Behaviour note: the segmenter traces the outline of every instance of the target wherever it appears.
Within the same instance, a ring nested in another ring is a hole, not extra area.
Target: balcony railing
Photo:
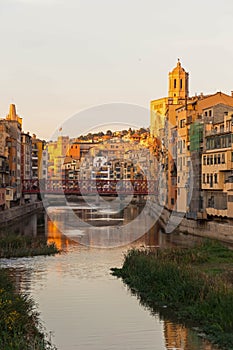
[[[9,172],[9,166],[7,165],[3,165],[1,166],[0,167],[0,172],[7,173]]]
[[[206,131],[206,136],[211,136],[223,134],[227,134],[233,132],[233,128],[225,128],[227,129],[215,130],[216,129],[212,130]]]

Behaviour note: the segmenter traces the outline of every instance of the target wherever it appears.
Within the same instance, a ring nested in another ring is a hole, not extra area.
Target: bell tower
[[[189,73],[187,73],[181,65],[179,58],[177,64],[177,65],[169,74],[169,88],[168,95],[169,99],[172,99],[172,104],[179,104],[179,102],[187,100],[189,93]]]

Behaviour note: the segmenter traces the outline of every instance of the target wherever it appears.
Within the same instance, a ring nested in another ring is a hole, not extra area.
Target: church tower
[[[169,86],[168,97],[172,104],[178,104],[183,101],[186,101],[188,97],[189,93],[189,75],[184,69],[181,65],[179,58],[177,64],[177,65],[169,74]]]

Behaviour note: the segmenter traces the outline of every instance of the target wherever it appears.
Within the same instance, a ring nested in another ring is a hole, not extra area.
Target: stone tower
[[[169,86],[168,97],[170,101],[170,103],[174,104],[178,104],[183,101],[187,100],[189,93],[189,75],[184,69],[181,65],[179,58],[177,64],[177,65],[169,74]]]

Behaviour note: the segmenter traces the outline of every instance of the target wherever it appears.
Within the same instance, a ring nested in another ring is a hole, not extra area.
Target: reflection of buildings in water
[[[217,349],[211,345],[208,341],[203,341],[203,339],[199,337],[197,333],[193,331],[189,330],[183,325],[164,320],[164,333],[166,349],[169,350],[195,350],[199,349],[206,350],[212,350]]]
[[[13,279],[15,288],[18,293],[23,289],[25,293],[26,292],[30,290],[31,286],[31,281],[33,272],[31,269],[21,268],[13,268],[9,270],[9,273],[12,278]]]
[[[187,329],[182,325],[172,323],[168,321],[164,321],[164,330],[165,342],[167,350],[183,350],[187,349],[186,344],[187,346],[187,337],[188,337],[187,333]],[[192,348],[188,349],[191,350],[191,349]]]
[[[158,223],[157,223],[152,227],[150,228],[148,232],[147,232],[138,239],[136,241],[132,242],[137,245],[139,244],[140,246],[147,247],[156,248],[160,246],[161,244],[161,239],[160,228]]]
[[[69,237],[67,241],[63,235],[63,231],[68,237],[72,233],[72,241],[78,242],[83,246],[110,247],[123,246],[134,242],[134,246],[151,246],[156,247],[161,244],[158,224],[155,224],[146,234],[145,232],[150,223],[150,219],[144,213],[138,221],[139,214],[143,211],[144,206],[128,205],[116,200],[112,201],[106,201],[106,204],[98,207],[85,207],[71,206],[69,210],[55,208],[49,212],[49,220],[47,225],[48,229],[48,242],[55,242],[61,250],[62,243],[66,249],[69,244]]]
[[[64,235],[60,232],[57,226],[56,221],[51,221],[49,218],[47,221],[47,242],[48,244],[55,243],[58,249],[62,249],[64,250],[68,248],[70,244],[71,245],[73,245],[76,243],[69,239]]]

